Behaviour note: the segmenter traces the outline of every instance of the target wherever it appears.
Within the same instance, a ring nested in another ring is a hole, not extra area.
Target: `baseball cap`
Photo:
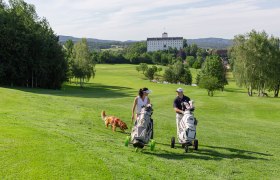
[[[175,91],[178,92],[183,92],[183,89],[181,88],[179,88]]]

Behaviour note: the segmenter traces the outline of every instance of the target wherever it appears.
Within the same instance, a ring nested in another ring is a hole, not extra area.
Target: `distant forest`
[[[87,44],[88,42],[89,49],[93,50],[93,49],[97,50],[104,49],[108,49],[112,47],[113,46],[119,46],[124,48],[138,41],[127,41],[121,42],[123,41],[107,40],[102,40],[90,38],[87,38]],[[79,42],[83,38],[78,38],[70,36],[67,36],[59,35],[59,42],[64,45],[67,40],[71,40],[75,43]]]

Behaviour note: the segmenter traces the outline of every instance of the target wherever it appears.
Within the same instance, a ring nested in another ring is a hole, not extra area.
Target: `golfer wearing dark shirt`
[[[174,109],[176,113],[176,117],[177,131],[177,136],[179,133],[179,124],[183,116],[185,108],[186,108],[184,104],[184,102],[189,103],[190,100],[191,99],[183,94],[183,89],[181,88],[179,88],[175,91],[177,92],[177,96],[174,101],[173,106]]]

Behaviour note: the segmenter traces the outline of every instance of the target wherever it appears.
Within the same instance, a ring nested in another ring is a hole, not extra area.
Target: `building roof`
[[[160,37],[156,38],[147,38],[147,41],[160,40],[183,40],[183,37],[167,37],[163,38]]]

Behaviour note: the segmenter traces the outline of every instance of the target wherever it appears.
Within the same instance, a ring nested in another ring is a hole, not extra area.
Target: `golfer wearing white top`
[[[132,108],[132,120],[135,120],[135,109],[137,105],[136,114],[136,119],[140,113],[142,107],[148,104],[150,104],[150,100],[148,96],[151,92],[148,88],[145,87],[145,88],[139,90],[139,94],[134,100],[134,102]]]

